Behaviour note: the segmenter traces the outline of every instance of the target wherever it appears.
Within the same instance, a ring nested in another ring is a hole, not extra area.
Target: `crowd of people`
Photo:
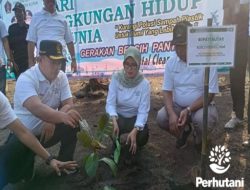
[[[75,109],[68,79],[65,73],[66,61],[66,46],[71,56],[71,71],[76,71],[76,60],[72,34],[64,17],[56,12],[56,0],[43,0],[44,4],[43,10],[33,15],[30,25],[25,23],[26,11],[22,3],[17,2],[12,10],[15,12],[16,22],[10,26],[8,32],[3,22],[0,19],[0,124],[0,129],[10,128],[10,133],[5,143],[0,146],[0,190],[9,183],[13,183],[23,180],[29,180],[33,174],[35,153],[39,156],[59,174],[64,173],[68,174],[78,172],[77,164],[74,160],[74,155],[81,116]],[[176,137],[176,148],[181,149],[186,146],[189,135],[193,135],[195,147],[199,152],[201,148],[203,124],[203,102],[204,68],[192,68],[187,66],[187,28],[193,25],[187,21],[181,21],[176,24],[173,30],[172,44],[175,48],[175,53],[168,61],[165,67],[163,86],[163,106],[158,112],[156,119],[158,126]],[[119,139],[123,134],[127,134],[124,147],[126,151],[125,164],[133,164],[133,159],[144,145],[148,142],[149,135],[148,116],[150,109],[150,84],[140,71],[141,53],[136,47],[131,46],[124,52],[123,69],[113,74],[109,87],[106,103],[106,110],[113,125],[113,135]],[[237,31],[236,44],[235,67],[230,70],[231,89],[233,104],[232,118],[226,123],[225,128],[233,128],[242,123],[244,117],[245,95],[245,77],[247,65],[247,54],[249,50],[247,46],[248,31],[247,27],[249,20],[249,3],[234,0],[234,5],[225,0],[224,5],[225,13],[224,24],[236,24],[240,27]],[[217,69],[210,68],[208,103],[208,128],[210,133],[216,126],[218,121],[218,114],[215,103],[214,98],[219,91]],[[3,49],[7,58],[6,65],[12,65],[17,80],[14,95],[14,106],[13,109],[5,96],[6,68],[3,57]],[[45,148],[53,146],[59,142],[61,143],[60,149],[57,156],[49,154]],[[35,46],[37,50],[36,57],[34,54]],[[231,16],[232,11],[235,15]]]

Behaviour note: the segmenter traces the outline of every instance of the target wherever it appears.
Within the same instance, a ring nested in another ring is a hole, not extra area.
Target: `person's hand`
[[[170,114],[169,115],[169,127],[170,133],[177,137],[179,137],[180,133],[180,130],[178,128],[178,124],[177,126],[178,122],[178,118],[176,114],[174,113]]]
[[[117,124],[112,125],[114,126],[113,129],[113,136],[116,138],[120,137],[119,136],[119,128]]]
[[[178,126],[182,128],[183,127],[184,127],[186,122],[188,118],[188,113],[189,113],[187,109],[183,109],[180,113],[180,115],[178,119]]]
[[[40,142],[44,142],[45,144],[50,138],[51,140],[51,138],[54,134],[55,129],[55,125],[50,123],[44,123],[42,130],[42,132],[40,138]]]
[[[68,104],[64,105],[61,109],[60,107],[60,111],[67,113],[68,111],[72,109],[72,106]]]
[[[76,110],[73,109],[69,110],[67,113],[61,112],[64,113],[62,117],[62,122],[67,125],[69,125],[73,128],[77,127],[79,123],[79,121],[81,118],[80,114],[76,111]]]
[[[81,121],[81,116],[76,110],[72,109],[71,108],[68,112],[67,110],[67,114],[73,119],[74,123],[74,125],[78,125],[79,121],[80,119]]]
[[[13,61],[11,59],[7,59],[7,67],[10,67],[10,69],[13,65]]]
[[[58,176],[61,176],[61,171],[65,169],[73,170],[79,165],[75,162],[77,161],[72,161],[62,162],[55,159],[52,159],[50,163],[50,165],[56,172]]]
[[[117,117],[113,117],[112,119],[113,129],[113,137],[117,138],[118,136],[119,138],[119,129],[118,124],[116,118]]]
[[[19,69],[18,65],[14,62],[13,63],[13,67],[16,73],[19,74]]]
[[[137,149],[136,136],[137,138],[137,130],[135,127],[129,134],[127,138],[127,140],[126,144],[129,144],[130,142],[130,147],[129,152],[132,152],[130,153],[135,154]]]
[[[75,57],[73,60],[72,58],[71,67],[71,71],[74,72],[72,73],[77,72],[77,65]]]

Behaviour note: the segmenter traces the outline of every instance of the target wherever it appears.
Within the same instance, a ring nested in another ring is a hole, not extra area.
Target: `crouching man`
[[[20,151],[24,151],[21,155],[17,152],[9,150],[10,146],[8,143],[4,145],[0,146],[0,189],[1,189],[10,182],[15,182],[21,179],[25,179],[29,174],[25,172],[25,164],[27,156],[29,155],[33,155],[33,151],[39,156],[46,161],[46,163],[50,165],[57,173],[59,175],[61,174],[61,170],[66,169],[73,169],[77,166],[76,162],[72,161],[65,162],[61,162],[53,158],[43,147],[39,142],[35,136],[30,133],[28,129],[24,127],[13,111],[6,97],[0,92],[0,124],[1,122],[0,128],[2,129],[7,127],[11,130],[22,143],[18,143],[19,148],[21,146]],[[16,163],[20,166],[19,169],[15,169],[12,164],[15,159]],[[22,154],[25,153],[28,155]],[[27,149],[30,148],[31,150]]]
[[[36,137],[40,139],[41,144],[46,148],[54,145],[60,142],[61,146],[57,158],[62,161],[66,161],[73,160],[74,152],[77,140],[76,134],[79,130],[78,125],[80,114],[76,110],[72,109],[73,105],[72,96],[66,74],[61,71],[60,72],[61,64],[64,59],[62,51],[62,45],[57,41],[45,40],[40,42],[40,50],[39,54],[40,58],[40,62],[23,73],[20,76],[17,81],[14,96],[14,110],[17,116],[20,120]],[[15,135],[10,135],[7,142],[9,146],[7,151],[11,154],[27,157],[26,162],[21,164],[18,160],[12,159],[12,166],[13,172],[18,171],[21,165],[26,165],[25,174],[27,175],[33,173],[34,159],[34,154],[29,155],[19,146],[20,142]]]
[[[187,67],[187,28],[192,24],[186,21],[183,21],[176,24],[173,30],[173,36],[172,45],[175,45],[175,49],[176,53],[173,57],[169,59],[166,65],[164,75],[163,89],[164,101],[164,107],[158,111],[157,118],[157,122],[160,127],[166,130],[177,138],[176,144],[176,148],[184,148],[186,145],[187,139],[192,131],[192,128],[190,124],[192,122],[194,128],[193,133],[196,147],[200,151],[201,147],[203,119],[203,102],[204,68],[195,68]],[[210,130],[214,128],[218,119],[218,114],[213,99],[215,94],[218,93],[218,80],[216,68],[210,68],[209,91],[208,99],[209,97],[208,116],[208,127]]]

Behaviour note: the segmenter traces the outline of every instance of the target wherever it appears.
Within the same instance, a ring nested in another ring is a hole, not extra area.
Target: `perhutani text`
[[[196,187],[244,187],[244,178],[241,178],[241,180],[234,180],[226,178],[227,179],[219,180],[214,177],[211,179],[204,179],[204,180],[200,177],[196,177]]]

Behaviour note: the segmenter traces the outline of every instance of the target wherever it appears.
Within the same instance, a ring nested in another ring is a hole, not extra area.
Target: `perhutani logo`
[[[216,174],[223,174],[227,172],[230,167],[230,163],[229,165],[231,159],[229,150],[224,146],[222,146],[218,145],[220,146],[215,146],[210,152],[209,158],[210,164],[209,166],[212,171]],[[203,179],[200,177],[196,177],[196,187],[201,187],[199,186],[206,187],[244,187],[244,178],[239,179],[241,180],[237,180],[229,179],[227,178],[223,180],[219,180],[214,177],[211,179]]]
[[[210,151],[210,155],[209,157],[211,164],[209,165],[211,170],[215,173],[217,174],[221,174],[225,173],[229,169],[230,165],[229,163],[231,159],[230,154],[230,152],[224,147],[226,146],[216,146]]]

